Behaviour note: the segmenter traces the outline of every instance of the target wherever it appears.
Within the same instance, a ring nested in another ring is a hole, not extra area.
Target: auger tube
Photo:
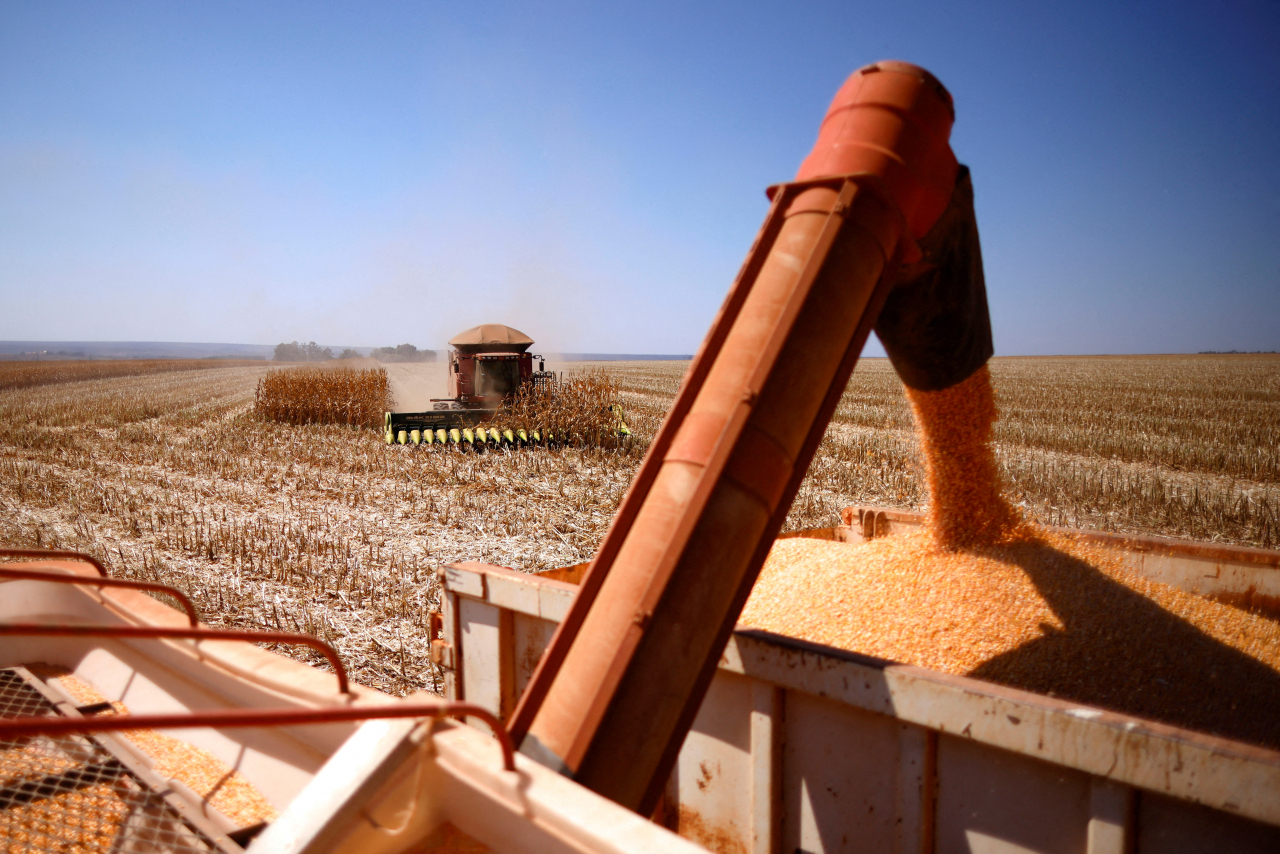
[[[660,795],[725,644],[894,281],[897,267],[921,260],[917,242],[929,232],[952,198],[959,166],[947,143],[954,116],[950,95],[930,73],[907,63],[881,62],[855,72],[840,89],[794,182],[771,189],[772,208],[568,613],[513,714],[509,730],[523,752],[629,808],[648,816]]]

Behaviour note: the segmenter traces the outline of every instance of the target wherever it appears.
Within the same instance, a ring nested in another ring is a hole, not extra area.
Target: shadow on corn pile
[[[1065,628],[1043,625],[1044,635],[985,662],[967,674],[980,679],[1280,750],[1280,673],[1254,658],[1205,634],[1183,619],[1089,565],[1039,540],[1004,545],[981,551],[985,556],[1021,567]]]

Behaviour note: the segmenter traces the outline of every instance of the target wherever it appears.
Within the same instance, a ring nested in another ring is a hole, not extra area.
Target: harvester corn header
[[[451,339],[448,365],[450,398],[432,399],[433,410],[424,412],[387,412],[383,418],[386,444],[440,446],[478,449],[557,445],[573,438],[567,431],[541,425],[522,427],[480,426],[497,418],[504,404],[512,401],[520,391],[542,390],[553,396],[559,383],[557,373],[546,370],[544,357],[528,352],[534,341],[519,330],[500,324],[483,324],[467,330]],[[613,416],[618,437],[630,436],[620,405],[606,404],[606,408]],[[536,358],[538,369],[532,367]]]

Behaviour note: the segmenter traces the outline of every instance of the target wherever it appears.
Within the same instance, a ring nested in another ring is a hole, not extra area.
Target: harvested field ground
[[[687,362],[599,363],[617,378],[637,445],[621,450],[566,449],[484,454],[385,445],[377,431],[328,426],[286,426],[252,416],[253,389],[269,366],[208,368],[0,390],[0,544],[76,548],[104,557],[115,575],[164,581],[192,592],[210,624],[305,630],[330,640],[346,658],[356,680],[395,693],[439,686],[427,658],[426,614],[437,598],[434,568],[454,560],[479,560],[530,570],[573,564],[591,557],[679,383]],[[1228,356],[996,359],[991,370],[1003,418],[996,428],[998,460],[1015,501],[1039,521],[1129,532],[1156,533],[1262,546],[1276,545],[1280,502],[1280,356]],[[866,360],[856,373],[787,522],[790,529],[835,525],[840,507],[857,502],[918,509],[923,496],[909,411],[896,376],[885,360]],[[441,365],[387,365],[401,409],[445,393]],[[323,667],[306,653],[281,650]]]
[[[252,360],[220,360],[211,364],[211,360],[66,360],[37,362],[15,361],[0,361],[0,390],[126,376],[135,376],[193,370],[206,370],[213,367],[242,366],[262,363]]]

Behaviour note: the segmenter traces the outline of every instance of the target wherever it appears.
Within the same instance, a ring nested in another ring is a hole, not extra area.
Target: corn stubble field
[[[439,686],[427,654],[427,614],[438,598],[435,568],[454,560],[477,560],[529,570],[569,565],[591,558],[687,368],[687,362],[604,363],[637,441],[618,448],[576,447],[473,454],[438,448],[388,447],[377,430],[350,426],[276,423],[255,412],[253,397],[269,366],[223,366],[114,376],[98,362],[81,375],[66,367],[33,385],[23,363],[0,363],[0,545],[80,549],[104,559],[113,575],[163,581],[191,592],[211,625],[302,630],[336,645],[357,680],[396,694]],[[996,429],[998,462],[1012,500],[1040,522],[1274,547],[1280,510],[1280,356],[1203,356],[996,359],[991,367],[1002,418]],[[866,360],[858,368],[787,521],[791,529],[835,525],[840,507],[860,503],[919,509],[924,498],[910,415],[900,384],[885,360]],[[279,650],[320,666],[309,653]]]

